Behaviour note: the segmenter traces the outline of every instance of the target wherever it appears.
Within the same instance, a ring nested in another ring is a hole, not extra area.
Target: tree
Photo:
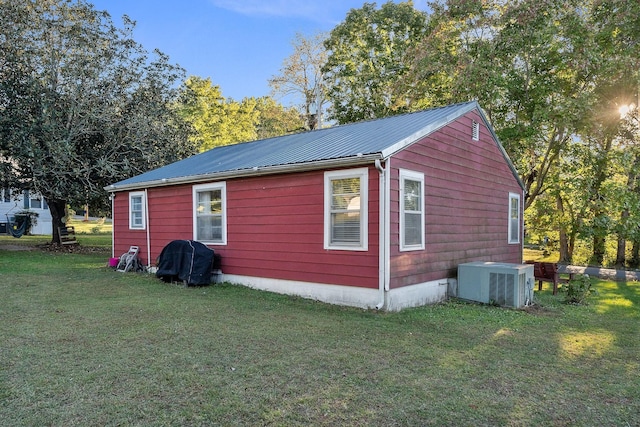
[[[302,101],[298,104],[305,121],[305,127],[309,130],[318,128],[322,123],[322,112],[327,101],[323,84],[322,68],[327,61],[327,52],[324,46],[325,35],[320,33],[306,39],[302,34],[297,33],[292,43],[293,53],[284,60],[279,74],[269,79],[269,84],[273,91],[274,95],[290,96],[294,99]]]
[[[287,108],[280,104],[270,97],[261,97],[256,100],[256,109],[258,113],[257,138],[264,139],[283,135],[299,131],[305,129],[305,120],[296,108]]]
[[[621,89],[615,98],[618,103],[617,107],[627,107],[621,121],[620,138],[626,172],[626,187],[618,198],[620,210],[616,231],[618,236],[616,266],[624,266],[626,259],[626,240],[630,239],[633,243],[630,266],[636,268],[640,265],[640,228],[636,213],[640,196],[640,187],[638,183],[640,176],[640,118],[638,105],[640,98],[640,3],[621,0],[595,1],[592,15],[599,28],[598,43],[601,54],[608,59],[605,70],[606,74],[603,80],[607,85],[611,81],[617,82]]]
[[[430,21],[433,28],[418,49],[411,73],[406,74],[415,82],[435,81],[447,83],[448,102],[457,102],[475,98],[485,108],[504,146],[516,165],[526,186],[525,207],[529,207],[537,197],[549,189],[547,179],[557,165],[562,154],[580,129],[582,119],[594,103],[592,92],[595,76],[602,59],[593,56],[594,32],[583,0],[559,1],[520,0],[516,2],[490,1],[466,1],[445,0],[432,5],[434,12]]]
[[[41,193],[50,208],[53,224],[52,243],[59,242],[58,226],[62,226],[67,204],[106,205],[107,197],[104,187],[114,182],[182,158],[194,152],[194,147],[188,141],[187,128],[171,106],[175,93],[174,86],[183,76],[183,70],[169,63],[166,56],[156,51],[152,58],[131,36],[135,25],[125,17],[124,29],[115,28],[108,13],[97,11],[83,0],[72,2],[61,0],[1,0],[0,7],[0,154],[5,184]]]
[[[328,90],[327,95],[332,103],[332,118],[342,123],[388,116],[411,110],[409,100],[413,97],[407,91],[410,85],[401,86],[397,83],[407,71],[410,58],[409,53],[422,39],[427,29],[427,14],[414,9],[412,1],[399,3],[387,2],[378,10],[375,3],[365,3],[361,9],[352,9],[347,15],[346,19],[332,30],[324,45],[330,53],[323,71]]]
[[[197,76],[190,76],[181,87],[177,107],[182,118],[191,125],[194,131],[190,139],[203,151],[216,147],[244,141],[256,140],[257,135],[256,128],[258,121],[258,116],[255,99],[248,98],[239,103],[231,99],[225,99],[219,86],[213,85],[210,78],[205,79]]]

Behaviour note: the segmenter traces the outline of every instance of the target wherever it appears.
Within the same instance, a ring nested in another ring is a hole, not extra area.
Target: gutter
[[[345,158],[325,160],[305,163],[299,163],[251,168],[177,177],[159,179],[148,181],[143,181],[127,184],[114,184],[104,187],[105,191],[112,192],[134,190],[134,189],[159,187],[183,184],[192,184],[204,182],[219,181],[232,178],[241,178],[282,173],[290,173],[353,166],[367,164],[371,162],[382,159],[381,153],[367,154],[359,154]]]

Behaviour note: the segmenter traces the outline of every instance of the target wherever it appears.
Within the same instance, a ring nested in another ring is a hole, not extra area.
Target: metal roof
[[[194,182],[231,177],[290,171],[333,165],[353,164],[376,158],[385,159],[394,153],[472,110],[477,109],[486,122],[486,118],[476,101],[472,101],[429,110],[343,125],[312,131],[219,147],[113,184],[105,189],[111,191],[173,184],[184,182]]]

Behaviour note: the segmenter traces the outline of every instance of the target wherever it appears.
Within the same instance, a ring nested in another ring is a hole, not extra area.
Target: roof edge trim
[[[443,118],[437,122],[423,128],[417,132],[399,141],[385,149],[382,153],[384,158],[386,158],[390,156],[432,133],[452,122],[470,111],[477,109],[481,109],[477,101],[472,101],[462,105],[452,113]]]
[[[185,184],[192,184],[210,181],[218,181],[233,178],[242,178],[281,173],[289,173],[341,167],[347,167],[365,164],[384,159],[381,153],[375,153],[373,154],[351,156],[346,158],[317,161],[306,163],[299,163],[264,167],[260,167],[209,174],[195,175],[134,183],[130,184],[115,185],[113,184],[103,188],[110,193],[140,189]]]

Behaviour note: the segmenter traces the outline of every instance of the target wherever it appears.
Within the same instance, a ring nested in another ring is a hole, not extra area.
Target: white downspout
[[[144,191],[145,195],[145,217],[146,229],[147,263],[147,271],[151,267],[150,236],[149,210],[148,194],[148,190],[146,187]]]
[[[114,228],[115,220],[115,207],[114,209],[116,193],[111,192],[110,196],[111,206],[111,213],[112,235],[112,251],[111,258],[115,257],[115,226]]]
[[[380,159],[375,159],[375,168],[380,172],[379,185],[379,272],[379,302],[376,306],[376,309],[381,309],[385,306],[386,292],[388,289],[388,283],[387,278],[388,274],[387,261],[387,245],[388,241],[387,236],[387,223],[388,211],[387,206],[388,202],[387,191],[386,169],[382,166]]]

